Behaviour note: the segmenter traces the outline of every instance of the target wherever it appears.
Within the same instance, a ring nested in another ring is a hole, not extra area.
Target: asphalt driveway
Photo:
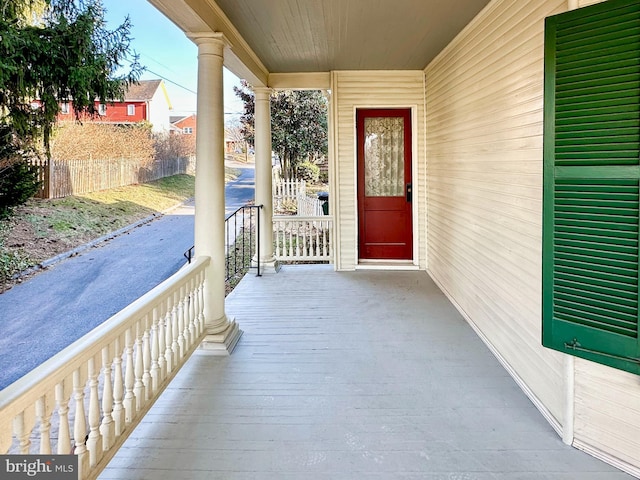
[[[43,272],[0,295],[0,389],[4,388],[104,321],[178,271],[185,263],[184,252],[193,245],[194,208],[192,203],[180,207],[167,214],[141,226],[131,229],[126,233],[53,265]],[[231,213],[241,205],[253,199],[254,172],[252,168],[243,168],[240,177],[227,185],[225,192],[227,196],[227,213]]]

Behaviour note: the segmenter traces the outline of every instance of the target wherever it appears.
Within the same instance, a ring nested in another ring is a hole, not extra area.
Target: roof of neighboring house
[[[151,100],[162,83],[162,79],[156,79],[152,80],[142,80],[135,84],[129,86],[125,95],[125,101],[149,101]]]
[[[170,123],[173,124],[174,124],[189,117],[190,116],[186,116],[182,115],[184,116],[170,116],[169,119]]]

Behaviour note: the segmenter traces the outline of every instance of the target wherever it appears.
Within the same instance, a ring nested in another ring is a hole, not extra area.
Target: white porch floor
[[[336,274],[329,265],[284,266],[279,274],[257,278],[250,273],[227,299],[226,313],[235,317],[244,333],[232,357],[213,357],[199,352],[193,356],[99,478],[128,480],[157,479],[291,480],[338,479],[446,479],[450,480],[519,479],[610,480],[632,478],[576,449],[566,446],[444,296],[424,272],[362,271]]]

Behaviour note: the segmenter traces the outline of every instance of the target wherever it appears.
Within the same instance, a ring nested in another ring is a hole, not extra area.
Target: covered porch
[[[194,353],[98,478],[103,479],[308,479],[403,478],[438,479],[623,479],[628,475],[564,443],[425,271],[396,272],[367,270],[337,273],[328,265],[287,265],[276,275],[257,277],[249,273],[227,299],[226,312],[240,321],[244,333],[231,356],[214,356],[201,349]]]
[[[598,0],[547,0],[535,2],[469,0],[452,15],[445,2],[385,3],[289,0],[290,8],[273,9],[267,1],[150,0],[198,45],[198,129],[195,226],[195,262],[0,394],[0,452],[77,454],[82,478],[124,479],[277,478],[617,479],[628,476],[579,450],[585,451],[640,478],[640,393],[637,375],[542,346],[542,191],[549,188],[543,177],[544,113],[545,18],[576,9],[588,35],[594,10],[615,24],[618,9],[637,9],[637,1],[619,0],[588,8]],[[250,82],[255,92],[256,201],[263,226],[279,222],[272,216],[270,97],[271,89],[315,89],[329,91],[329,163],[332,266],[287,266],[278,274],[272,229],[261,229],[257,259],[268,273],[263,278],[247,277],[226,301],[224,281],[224,141],[223,66]],[[404,143],[404,166],[414,175],[402,200],[411,203],[411,264],[367,264],[359,249],[360,195],[358,113],[370,109],[403,109],[412,128]],[[629,136],[637,137],[637,109],[620,117],[631,123]],[[631,98],[637,98],[637,60],[633,65]],[[637,141],[631,140],[629,163],[637,160]],[[637,267],[637,246],[634,238],[630,263]],[[637,291],[628,308],[637,317]],[[569,336],[564,350],[581,346]],[[349,17],[359,22],[339,22],[350,5]],[[345,25],[359,25],[356,30],[334,30]],[[635,319],[631,337],[640,338]]]

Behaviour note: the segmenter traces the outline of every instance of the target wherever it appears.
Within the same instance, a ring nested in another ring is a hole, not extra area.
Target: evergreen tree
[[[107,29],[104,17],[104,9],[100,0],[0,0],[0,123],[3,133],[0,137],[0,153],[10,151],[12,155],[0,158],[0,176],[6,177],[10,169],[15,172],[14,164],[28,161],[28,157],[42,150],[46,156],[50,156],[49,140],[62,102],[71,104],[77,116],[97,114],[95,101],[102,103],[124,98],[127,86],[136,81],[142,71],[136,56],[130,53],[130,22],[128,18],[115,30]],[[123,62],[129,60],[131,65],[126,73],[118,74]],[[0,190],[1,204],[8,198],[6,193]],[[30,169],[17,168],[28,177]],[[7,177],[0,185],[9,184]]]

